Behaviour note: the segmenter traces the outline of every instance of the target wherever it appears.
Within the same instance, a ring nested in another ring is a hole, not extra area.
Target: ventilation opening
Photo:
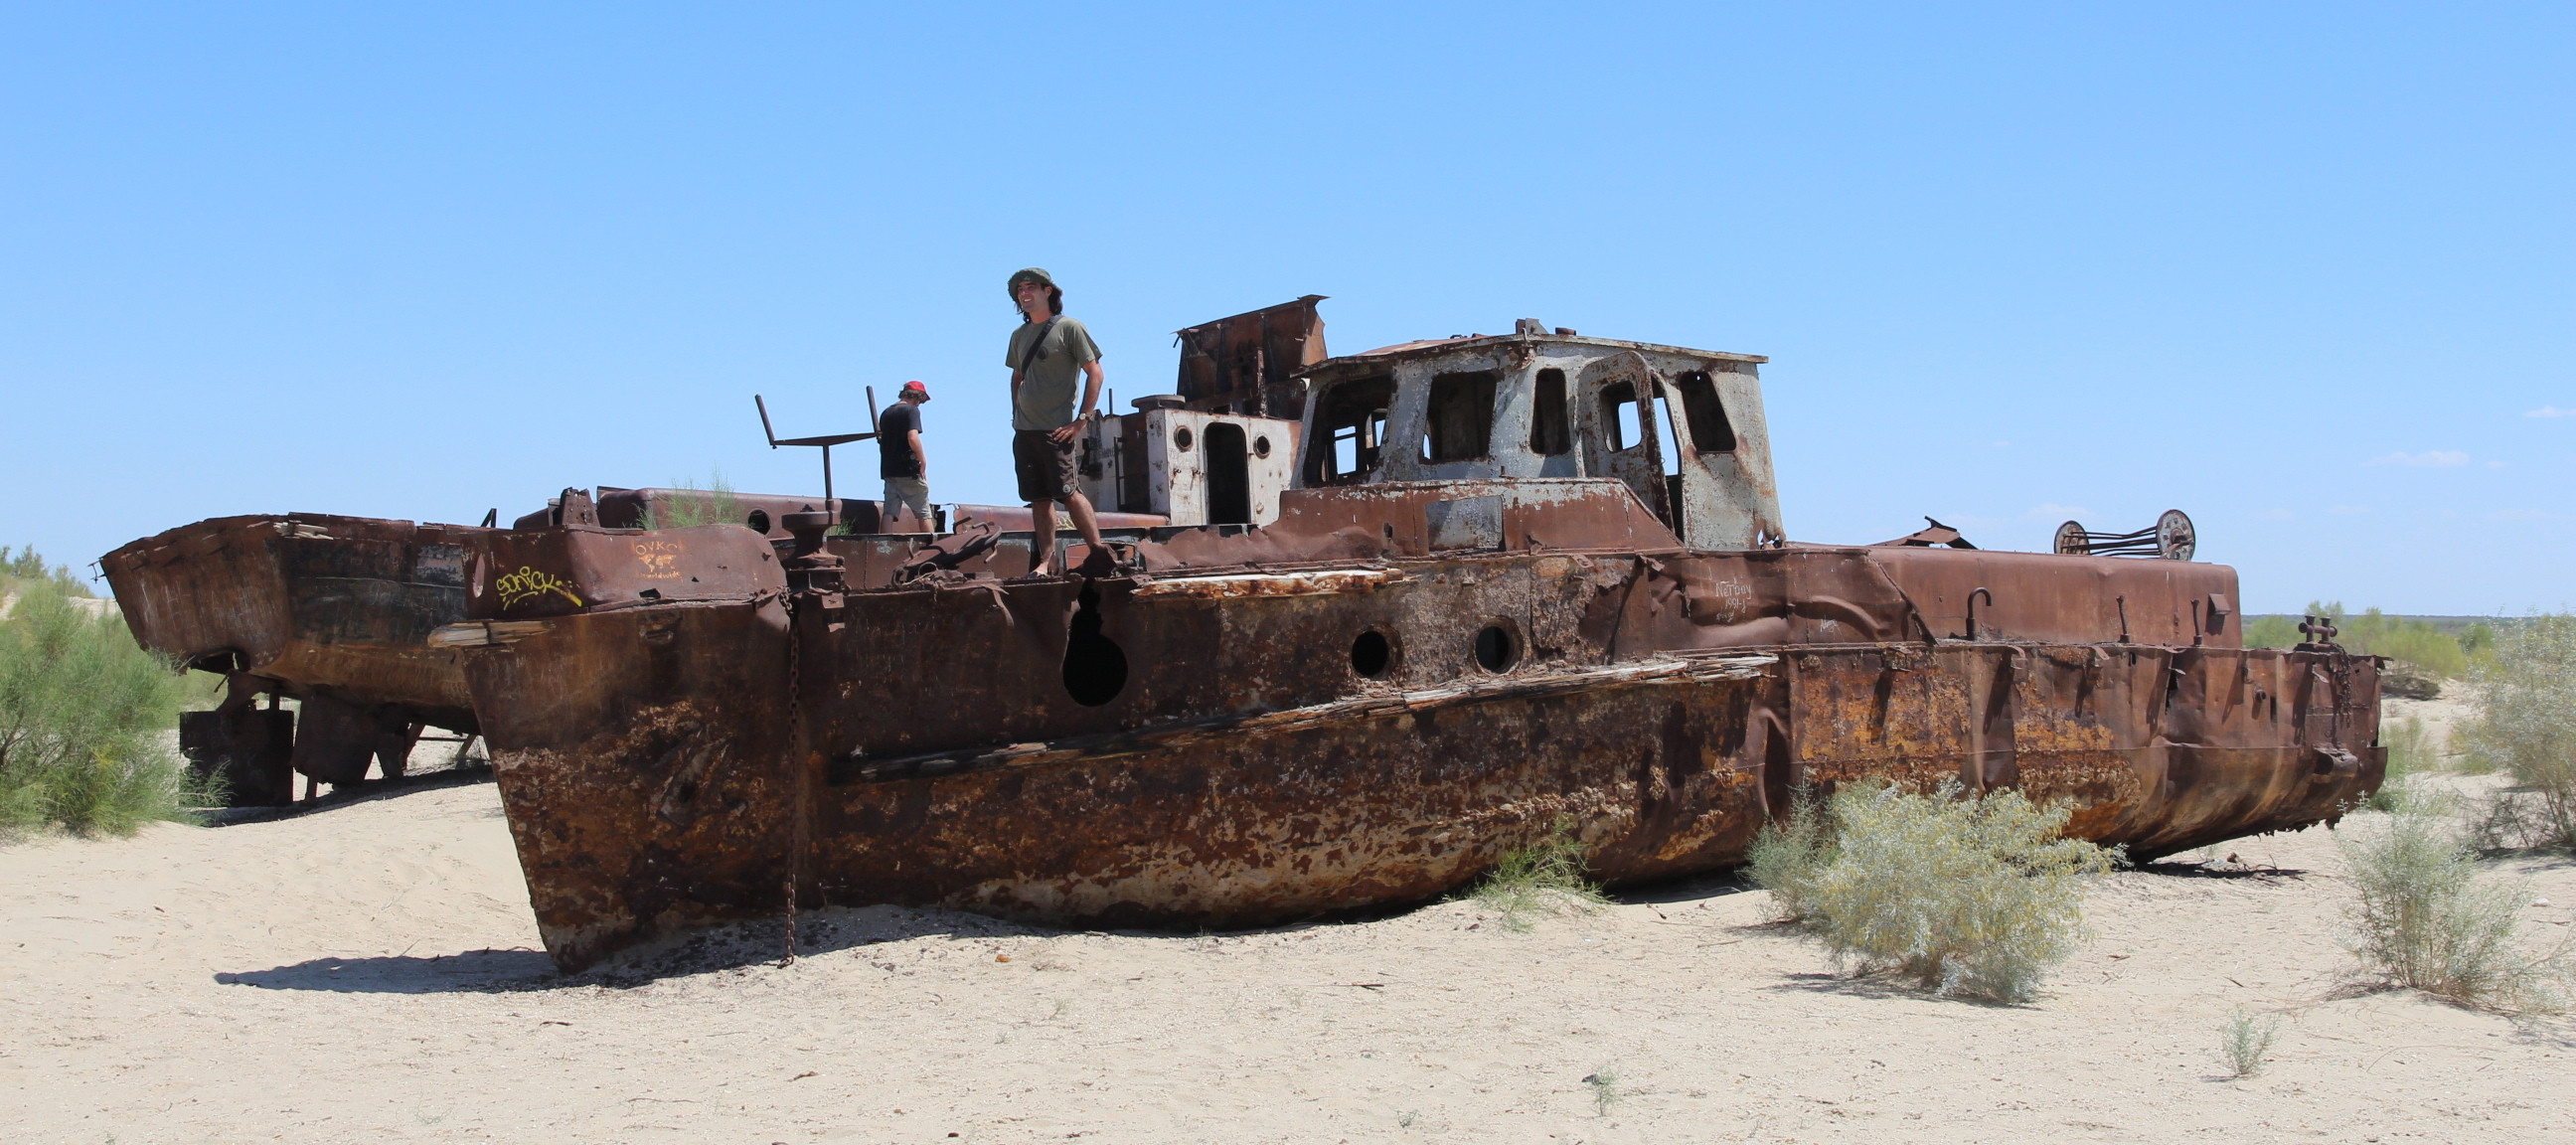
[[[1563,369],[1547,368],[1539,371],[1536,378],[1531,424],[1530,450],[1545,457],[1561,455],[1571,450],[1572,438],[1567,402],[1567,380]]]
[[[1387,413],[1393,401],[1395,387],[1391,377],[1375,377],[1341,383],[1326,391],[1316,403],[1315,434],[1309,445],[1304,467],[1308,486],[1356,484],[1377,468],[1381,457]]]
[[[765,534],[769,532],[771,527],[771,519],[765,510],[753,509],[746,518],[746,526],[756,531]]]
[[[1382,633],[1372,630],[1363,633],[1354,641],[1350,653],[1352,669],[1360,676],[1374,678],[1382,676],[1391,664],[1392,650],[1390,643]]]
[[[1425,464],[1480,459],[1489,455],[1494,399],[1501,374],[1494,371],[1437,374],[1431,387],[1421,459]]]
[[[1517,662],[1520,652],[1512,633],[1500,625],[1487,625],[1476,635],[1474,653],[1479,665],[1489,672],[1500,673],[1509,671]]]
[[[1698,453],[1725,453],[1737,450],[1737,440],[1712,379],[1707,373],[1694,371],[1682,374],[1673,379],[1673,387],[1680,392],[1683,415],[1693,447]]]
[[[1103,622],[1098,610],[1099,593],[1094,583],[1086,581],[1077,600],[1077,608],[1071,620],[1062,674],[1064,685],[1074,701],[1089,707],[1105,706],[1120,694],[1128,678],[1128,661],[1118,643],[1102,634]]]
[[[1252,517],[1249,463],[1245,429],[1240,425],[1218,422],[1206,426],[1204,462],[1209,500],[1208,524],[1251,524]]]

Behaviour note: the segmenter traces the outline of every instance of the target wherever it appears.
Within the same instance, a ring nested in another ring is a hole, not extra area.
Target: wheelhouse
[[[1523,319],[1513,334],[1409,343],[1317,363],[1297,374],[1306,385],[1302,456],[1294,474],[1294,488],[1318,488],[1400,482],[1545,478],[1616,478],[1689,546],[1710,549],[1743,549],[1773,543],[1783,536],[1757,372],[1767,358],[1579,336]]]

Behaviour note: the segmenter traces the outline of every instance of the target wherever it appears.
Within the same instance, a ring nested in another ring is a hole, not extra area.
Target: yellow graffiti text
[[[515,572],[502,576],[495,582],[494,587],[505,608],[514,607],[521,602],[550,593],[558,594],[576,606],[583,606],[585,602],[574,593],[570,582],[523,565]]]

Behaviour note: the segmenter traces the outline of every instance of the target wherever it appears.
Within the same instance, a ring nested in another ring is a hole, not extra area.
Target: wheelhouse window
[[[1342,382],[1325,391],[1317,405],[1314,436],[1309,445],[1305,468],[1307,485],[1316,486],[1358,483],[1377,468],[1381,456],[1386,421],[1395,393],[1394,379],[1382,376]]]
[[[1622,381],[1602,387],[1599,394],[1603,407],[1603,423],[1608,433],[1610,450],[1614,453],[1636,447],[1644,442],[1637,388],[1633,382]]]
[[[1697,453],[1726,453],[1736,451],[1737,439],[1713,381],[1707,373],[1695,371],[1684,373],[1673,379],[1674,388],[1680,393],[1688,430]]]
[[[1501,375],[1497,370],[1437,374],[1432,381],[1421,461],[1428,463],[1460,461],[1484,458],[1489,454],[1495,395]]]
[[[1529,446],[1532,452],[1544,456],[1562,455],[1572,448],[1572,438],[1567,399],[1567,380],[1563,369],[1547,368],[1538,372],[1535,382]]]

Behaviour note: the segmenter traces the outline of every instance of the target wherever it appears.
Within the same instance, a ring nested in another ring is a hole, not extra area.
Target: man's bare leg
[[[1094,554],[1104,554],[1108,551],[1102,539],[1093,508],[1085,495],[1076,491],[1070,493],[1065,503],[1077,531],[1087,546],[1085,564]]]
[[[1028,575],[1034,577],[1052,574],[1055,525],[1055,503],[1051,501],[1030,502],[1033,535],[1032,564]]]

